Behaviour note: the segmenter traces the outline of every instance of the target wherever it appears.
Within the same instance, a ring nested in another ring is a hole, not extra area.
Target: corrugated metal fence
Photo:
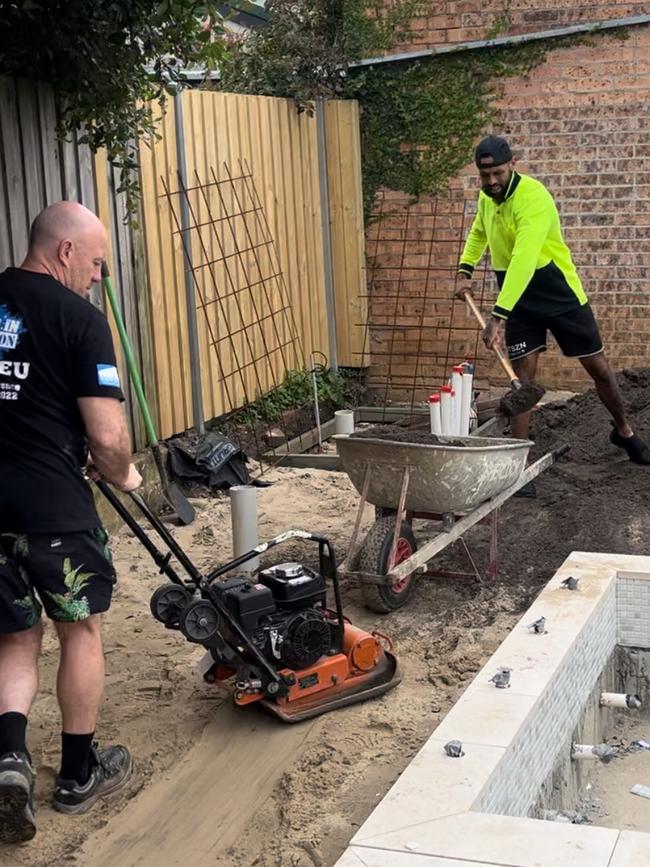
[[[300,366],[313,350],[330,355],[323,217],[327,206],[331,241],[331,264],[338,364],[361,366],[363,307],[363,226],[357,103],[329,102],[324,111],[328,202],[321,201],[316,116],[297,112],[292,101],[191,90],[182,95],[188,186],[246,174],[248,194],[256,196],[275,258],[274,267],[281,276],[302,357],[293,359],[274,354],[263,382],[250,371],[230,390],[227,382],[234,359],[214,356],[224,345],[211,343],[220,317],[234,315],[233,301],[214,308],[212,331],[209,318],[197,311],[204,418],[208,420],[232,409],[280,381],[287,367]],[[56,140],[56,111],[52,94],[47,87],[0,77],[0,268],[19,263],[26,252],[29,223],[44,206],[63,198],[79,200],[97,213],[110,231],[110,266],[120,293],[122,309],[162,438],[192,427],[191,367],[182,242],[166,192],[179,190],[177,141],[173,109],[161,117],[160,140],[140,145],[142,201],[137,230],[127,224],[123,197],[115,192],[120,180],[101,153],[93,157],[86,145]],[[231,256],[229,244],[244,250],[260,242],[260,227],[228,220],[240,237],[220,241],[214,230],[208,247],[193,240],[192,259],[207,265],[213,259]],[[223,262],[206,270],[197,283],[198,294],[228,281],[235,296],[241,291],[236,282],[245,278],[234,268],[227,274]],[[234,184],[216,206],[213,195],[195,203],[197,220],[212,222],[219,208],[236,212]],[[144,445],[143,424],[128,392],[128,410],[136,447]],[[237,311],[242,323],[240,367],[255,348],[245,347],[246,315],[240,307]],[[270,322],[259,333],[263,342],[270,333]],[[106,306],[99,293],[93,300],[100,306]],[[239,267],[246,268],[245,258],[238,254]],[[266,295],[269,305],[280,302]],[[129,380],[122,364],[123,382]]]

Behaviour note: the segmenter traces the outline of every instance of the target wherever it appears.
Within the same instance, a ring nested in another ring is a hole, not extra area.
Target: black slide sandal
[[[624,449],[628,455],[631,462],[642,465],[650,465],[650,449],[639,436],[635,434],[627,438],[622,437],[614,427],[610,435],[610,442],[617,447]]]

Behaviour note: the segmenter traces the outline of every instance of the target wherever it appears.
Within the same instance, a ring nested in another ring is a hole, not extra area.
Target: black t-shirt
[[[37,533],[76,532],[100,526],[91,491],[81,472],[86,460],[85,428],[77,403],[79,397],[122,398],[111,333],[105,316],[88,301],[77,295],[49,276],[15,268],[10,268],[0,274],[0,532]]]

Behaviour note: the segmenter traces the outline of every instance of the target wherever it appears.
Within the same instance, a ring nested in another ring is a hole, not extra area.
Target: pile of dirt
[[[541,454],[565,443],[571,446],[570,461],[581,464],[611,461],[613,451],[608,439],[611,428],[610,416],[600,401],[594,388],[563,403],[545,405],[535,415],[533,437],[536,443],[536,453]],[[650,369],[637,370],[623,370],[616,375],[633,428],[642,437],[650,438]]]
[[[610,444],[611,420],[593,389],[564,403],[543,405],[534,415],[532,435],[535,445],[531,453],[531,461],[565,444],[570,447],[569,452],[536,480],[538,496],[535,500],[512,499],[504,511],[507,523],[502,522],[501,551],[505,581],[521,580],[522,569],[530,578],[531,586],[541,586],[572,550],[634,554],[648,554],[647,540],[650,536],[650,468],[631,463],[625,452]],[[631,425],[639,436],[650,442],[650,369],[636,371],[625,370],[617,374]]]
[[[357,431],[350,436],[354,438],[369,438],[408,444],[435,445],[441,445],[465,447],[467,443],[461,439],[456,439],[445,436],[441,437],[435,434],[423,431],[403,428],[396,425],[378,425]]]

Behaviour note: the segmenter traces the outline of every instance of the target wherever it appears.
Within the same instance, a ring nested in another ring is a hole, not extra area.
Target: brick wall
[[[496,131],[509,137],[520,169],[544,181],[556,199],[567,240],[600,323],[608,354],[615,368],[650,365],[650,110],[650,26],[631,27],[627,41],[601,35],[595,44],[556,50],[526,79],[505,79],[501,98],[502,124]],[[470,166],[451,182],[447,195],[408,206],[402,194],[387,191],[381,207],[392,215],[369,230],[371,376],[381,388],[387,380],[394,399],[422,398],[429,388],[438,384],[448,363],[475,353],[477,333],[458,302],[451,302],[453,268],[459,253],[458,236],[467,234],[478,188],[475,170]],[[541,374],[548,387],[582,389],[587,381],[577,362],[565,360],[554,347],[544,357]],[[473,281],[488,311],[496,289],[491,274],[478,274]],[[479,349],[481,379],[496,382],[502,379],[486,353]],[[628,14],[631,8],[608,4],[610,16]],[[448,5],[466,9],[470,3]],[[603,11],[605,3],[589,9]],[[397,330],[385,326],[397,322]]]
[[[554,29],[572,25],[576,23],[597,21],[634,16],[648,13],[647,0],[632,0],[628,3],[617,0],[598,0],[590,3],[567,0],[556,0],[551,4],[540,4],[535,0],[501,0],[488,4],[478,0],[445,0],[430,4],[431,11],[415,19],[412,23],[410,40],[399,47],[404,50],[431,48],[444,44],[484,39],[496,35],[510,35]]]

